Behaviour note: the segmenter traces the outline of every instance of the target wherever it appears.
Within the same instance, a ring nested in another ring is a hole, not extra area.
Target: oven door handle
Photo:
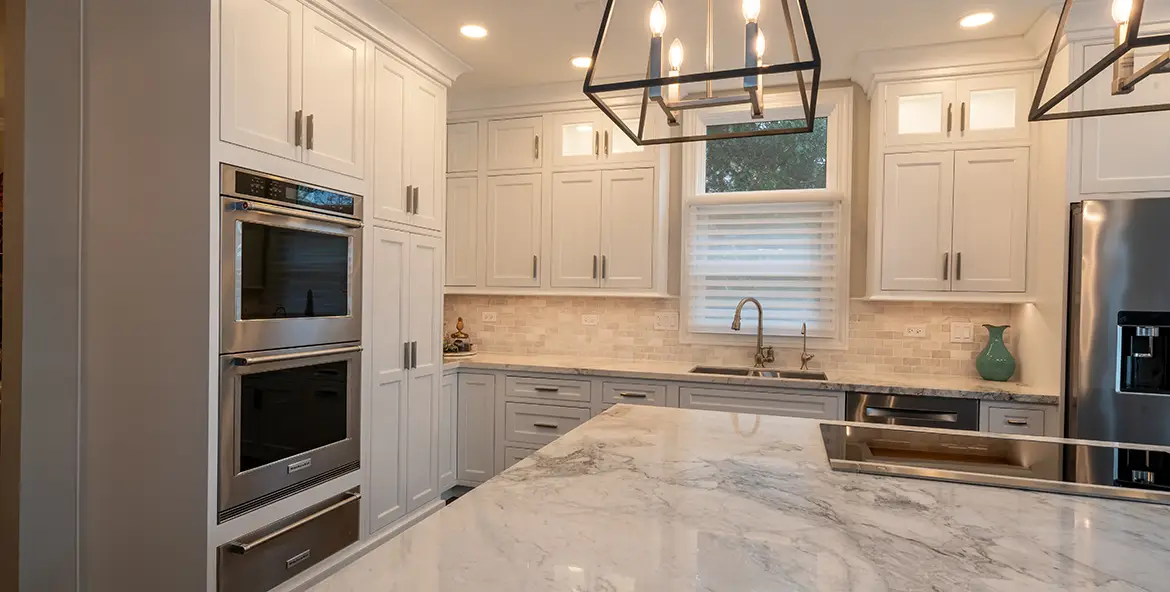
[[[865,418],[909,419],[951,423],[958,423],[958,413],[917,410],[911,409],[895,409],[880,407],[867,406],[864,410]]]
[[[312,220],[353,228],[360,228],[364,225],[360,221],[305,211],[257,202],[239,201],[230,205],[231,209],[239,211],[252,211]]]
[[[359,352],[362,350],[362,346],[351,346],[338,348],[295,353],[260,356],[236,356],[232,358],[232,363],[237,366],[247,366],[288,361]]]

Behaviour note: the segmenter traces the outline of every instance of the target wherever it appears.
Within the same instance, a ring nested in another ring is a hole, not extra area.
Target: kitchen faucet
[[[748,297],[741,300],[737,306],[732,323],[731,328],[736,331],[740,331],[742,310],[745,304],[749,302],[754,303],[759,311],[758,319],[757,342],[757,350],[755,356],[755,367],[762,368],[768,363],[773,363],[775,360],[774,348],[770,347],[765,348],[763,344],[763,310],[762,306],[758,300],[752,297]]]
[[[807,370],[809,361],[811,361],[816,356],[807,352],[807,327],[806,323],[802,323],[802,352],[800,356],[801,364],[800,370]]]

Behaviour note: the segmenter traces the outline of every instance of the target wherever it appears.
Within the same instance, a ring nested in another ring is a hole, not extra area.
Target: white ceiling
[[[455,87],[460,92],[581,80],[584,72],[569,65],[570,57],[591,54],[605,4],[604,0],[381,0],[474,68],[472,72],[460,78]],[[859,52],[1018,35],[1024,34],[1054,0],[807,0],[824,62],[825,79],[848,78]],[[599,78],[645,73],[649,35],[646,22],[652,0],[616,0],[614,18],[598,68]],[[667,40],[681,36],[688,52],[684,72],[701,70],[706,6],[705,0],[667,0],[668,19]],[[739,0],[716,0],[716,68],[729,67],[743,56],[743,39]],[[779,0],[763,0],[760,22],[769,39],[768,56],[780,62],[789,56]],[[963,15],[987,9],[996,13],[996,21],[977,30],[963,30],[956,23]],[[459,35],[461,24],[483,24],[490,33],[485,39],[471,40]]]

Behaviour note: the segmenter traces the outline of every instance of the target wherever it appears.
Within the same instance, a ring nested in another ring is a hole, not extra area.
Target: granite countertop
[[[853,391],[879,394],[932,396],[1053,405],[1059,404],[1060,394],[1041,390],[1017,383],[997,383],[974,378],[920,374],[893,375],[861,374],[827,372],[829,381],[740,377],[693,374],[689,372],[696,364],[689,362],[611,360],[551,355],[500,354],[483,352],[471,358],[446,362],[446,369],[462,368],[526,372],[546,372],[624,378],[676,381],[722,385],[763,386],[812,390]]]
[[[619,405],[575,430],[313,587],[311,592],[560,591],[653,592],[781,590],[855,591],[1024,590],[1165,590],[1170,577],[1170,513],[1165,506],[831,471],[816,420],[739,415],[705,411]]]

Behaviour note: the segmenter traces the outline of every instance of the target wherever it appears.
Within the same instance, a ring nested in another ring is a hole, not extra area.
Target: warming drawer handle
[[[959,420],[958,413],[927,411],[908,409],[894,409],[878,407],[865,407],[865,417],[900,419],[908,419],[923,420],[952,423],[957,423]]]
[[[331,512],[360,499],[362,494],[356,492],[349,492],[346,499],[340,501],[282,528],[251,541],[234,541],[229,544],[229,549],[236,554],[245,554],[264,544]]]
[[[232,358],[233,364],[239,366],[247,366],[320,357],[358,352],[362,350],[362,346],[350,346],[346,347],[329,349],[294,353],[262,356],[236,356]]]
[[[230,205],[231,209],[239,211],[251,211],[298,218],[328,223],[351,228],[361,228],[364,224],[360,221],[321,214],[257,202],[239,201]]]

